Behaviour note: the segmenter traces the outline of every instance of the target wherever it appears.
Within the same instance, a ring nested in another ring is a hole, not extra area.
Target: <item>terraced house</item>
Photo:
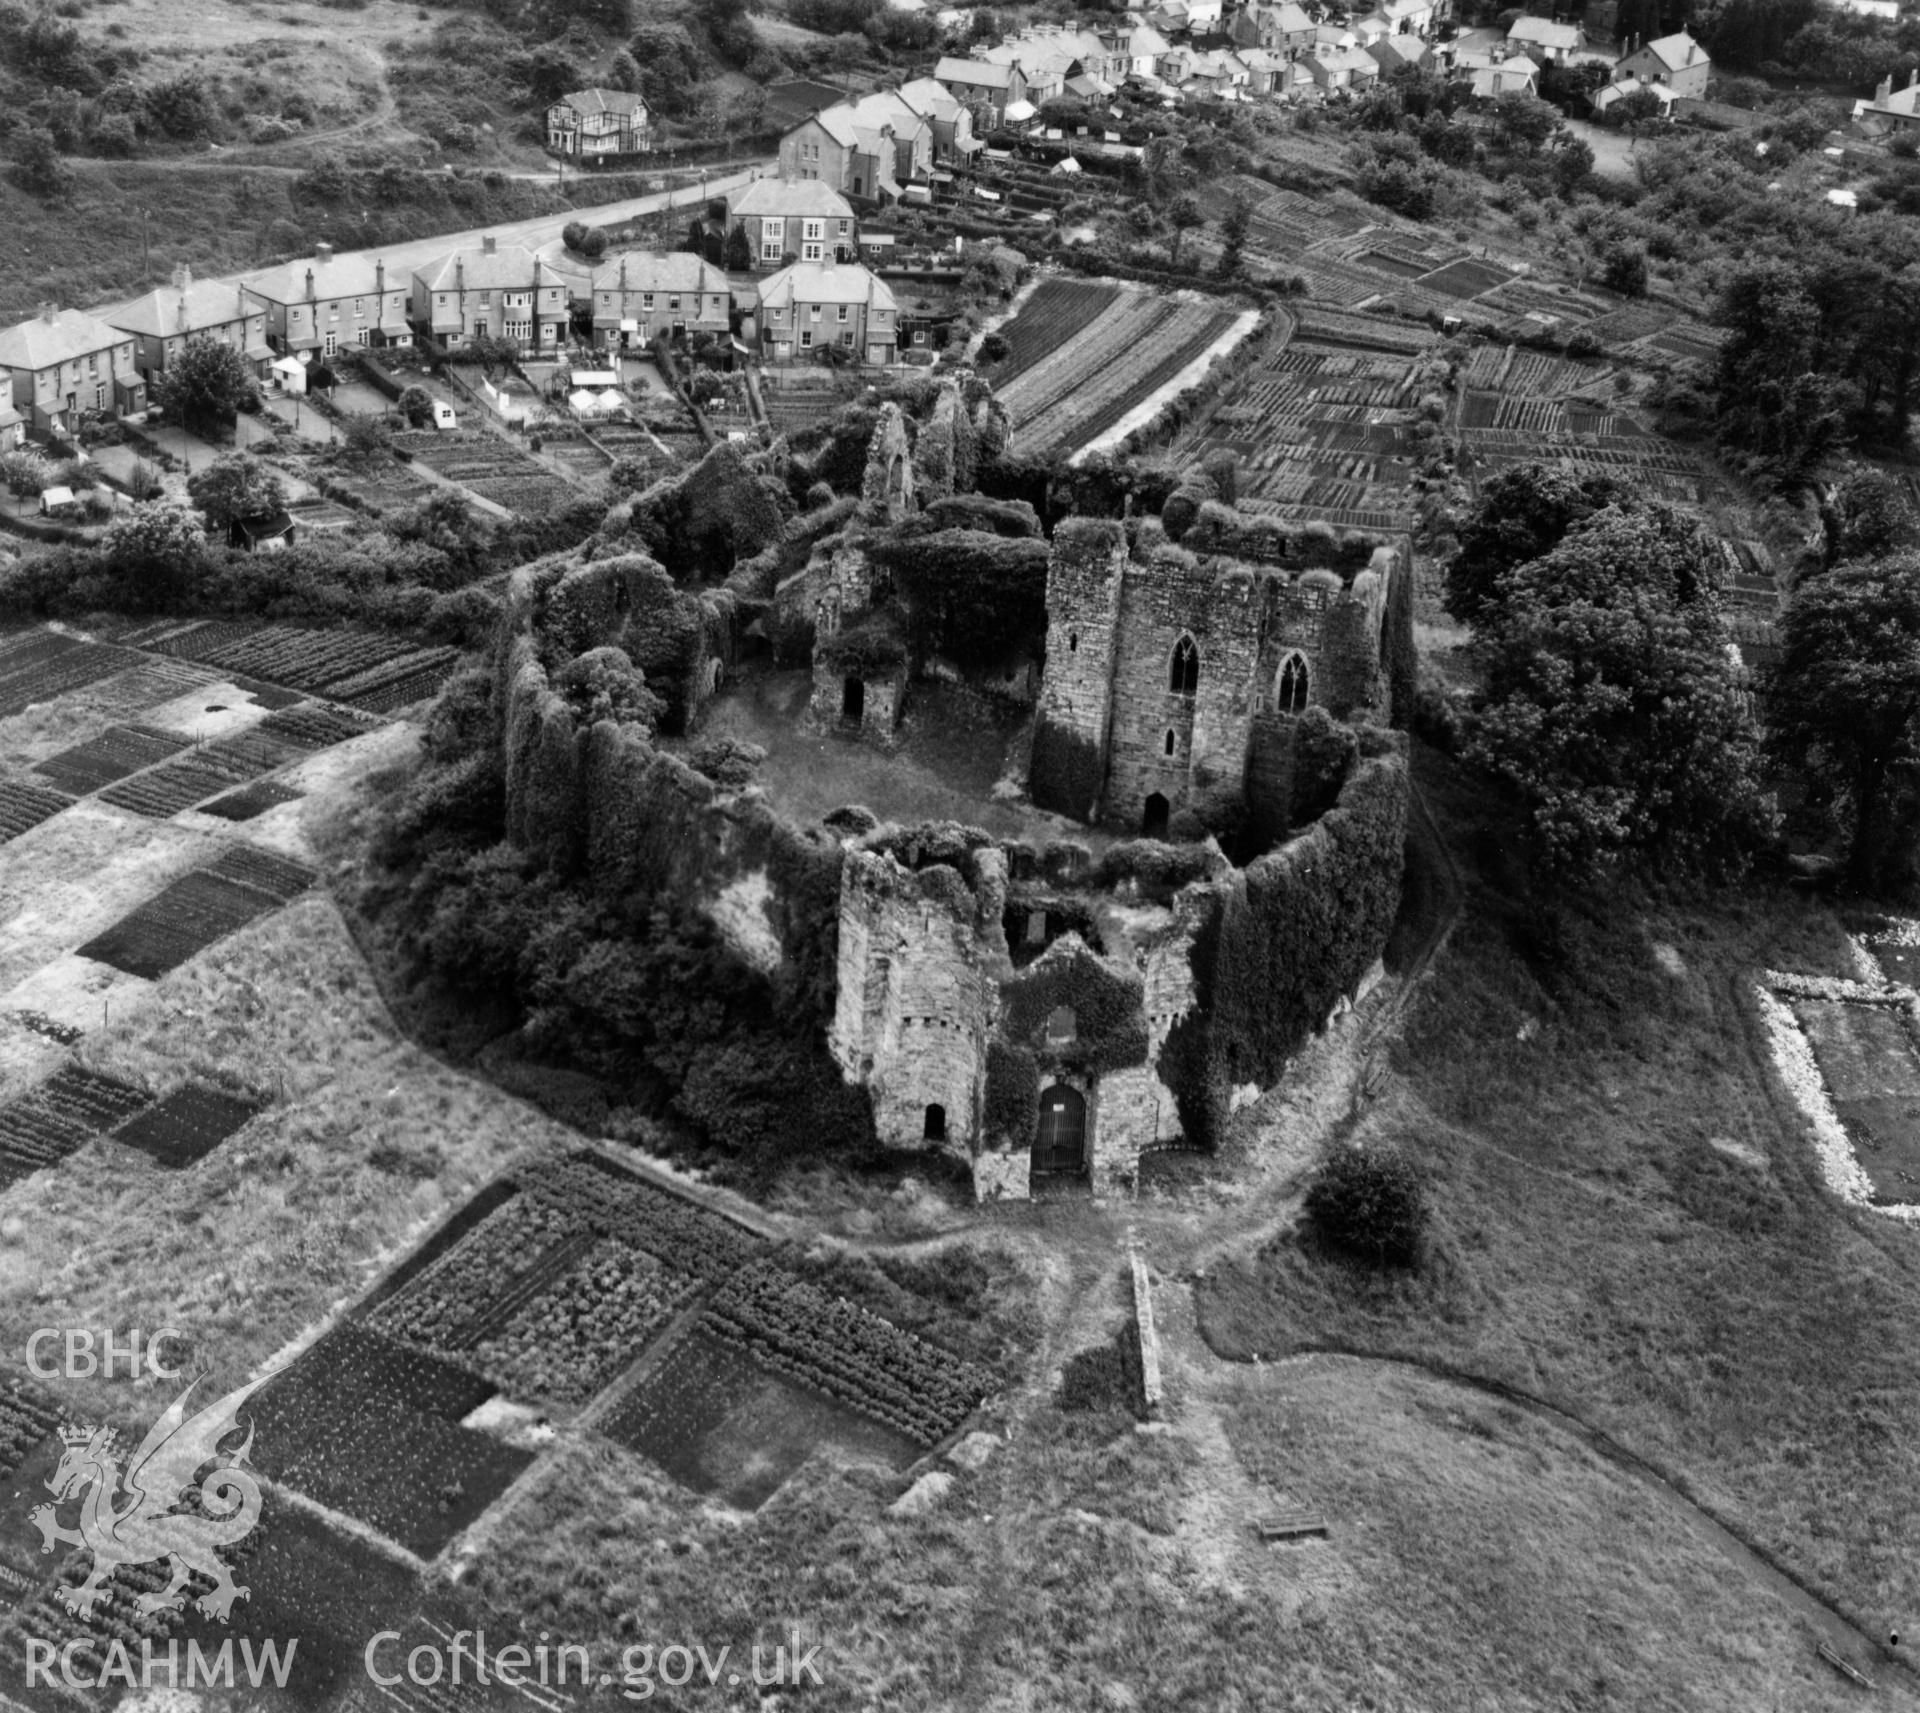
[[[501,245],[489,234],[477,248],[458,249],[414,272],[408,310],[414,326],[445,346],[456,347],[486,337],[510,339],[530,348],[559,345],[564,335],[569,311],[567,284],[555,270],[522,244]]]
[[[991,63],[981,59],[947,56],[937,61],[934,79],[971,112],[976,130],[998,129],[1004,123],[1007,107],[1028,99],[1027,79],[1018,64]]]
[[[854,212],[848,201],[829,185],[814,179],[782,176],[757,180],[733,195],[728,202],[729,221],[744,227],[756,266],[778,268],[790,258],[808,262],[855,260],[857,236]]]
[[[407,284],[404,274],[358,256],[337,257],[331,245],[319,244],[310,260],[292,262],[242,278],[242,288],[265,309],[267,340],[278,353],[309,359],[314,352],[325,358],[350,347],[410,346],[413,336],[407,320]]]
[[[904,185],[928,180],[934,157],[934,127],[896,92],[887,91],[825,109],[795,127],[782,139],[778,158],[781,177],[816,180],[848,196],[886,202],[897,199]]]
[[[11,403],[37,436],[72,435],[81,416],[91,412],[129,413],[145,408],[146,390],[135,366],[133,337],[86,313],[47,306],[38,317],[0,332],[0,371],[7,373]]]
[[[594,344],[618,349],[643,347],[656,337],[679,337],[701,331],[724,337],[730,330],[730,290],[726,276],[702,257],[690,252],[662,253],[634,252],[604,261],[593,273],[590,289]]]
[[[274,354],[266,335],[266,310],[232,282],[195,281],[183,266],[171,284],[101,313],[103,321],[133,336],[136,368],[149,387],[159,380],[171,362],[176,362],[190,339],[209,338],[239,351],[255,378],[262,378]]]
[[[763,355],[774,362],[799,361],[830,346],[854,353],[870,364],[891,364],[897,359],[898,307],[892,291],[864,266],[796,263],[769,278],[760,289]]]
[[[638,93],[602,88],[589,88],[566,94],[547,111],[547,137],[550,150],[587,161],[644,152],[651,148],[651,119],[646,102]]]

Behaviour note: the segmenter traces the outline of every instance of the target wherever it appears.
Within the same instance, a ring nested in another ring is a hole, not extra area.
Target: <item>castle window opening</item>
[[[1163,794],[1156,792],[1147,797],[1143,806],[1141,829],[1143,837],[1154,838],[1165,838],[1170,819],[1170,803]]]
[[[1183,635],[1176,644],[1171,658],[1169,676],[1169,689],[1176,694],[1188,697],[1196,695],[1199,666],[1199,651],[1191,638]]]
[[[842,718],[851,723],[859,723],[864,717],[864,681],[856,676],[848,676],[843,683]]]
[[[1164,736],[1163,749],[1166,756],[1170,757],[1174,755],[1176,747],[1176,736],[1172,728],[1168,728]]]
[[[1070,631],[1068,638],[1068,649],[1070,653],[1077,652],[1078,642],[1078,638],[1077,631]]]
[[[938,1103],[932,1103],[925,1107],[923,1133],[923,1138],[928,1141],[941,1142],[946,1141],[946,1116],[944,1106]]]
[[[1072,1043],[1077,1037],[1077,1021],[1073,1007],[1063,1005],[1055,1008],[1049,1013],[1046,1023],[1046,1040],[1049,1045],[1057,1046]]]
[[[1289,653],[1282,663],[1278,674],[1276,700],[1279,710],[1284,713],[1295,714],[1304,711],[1308,703],[1310,690],[1309,667],[1301,653]]]

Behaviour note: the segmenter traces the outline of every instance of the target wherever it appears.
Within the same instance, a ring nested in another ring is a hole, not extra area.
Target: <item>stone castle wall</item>
[[[1048,580],[1048,643],[1030,775],[1030,794],[1042,806],[1132,832],[1146,825],[1149,798],[1163,798],[1170,816],[1187,810],[1219,826],[1244,809],[1255,829],[1284,830],[1290,767],[1288,718],[1316,704],[1341,717],[1389,711],[1386,622],[1391,582],[1407,574],[1394,548],[1378,548],[1371,564],[1346,583],[1332,570],[1278,568],[1207,556],[1145,539],[1129,554],[1120,525],[1072,520],[1057,532]],[[1176,683],[1175,653],[1185,641],[1197,652],[1198,672],[1190,695]],[[1306,671],[1304,700],[1283,704],[1283,674],[1292,659]]]
[[[850,848],[846,853],[842,879],[836,1008],[828,1044],[845,1075],[868,1086],[881,1142],[897,1148],[948,1147],[965,1159],[980,1128],[986,1045],[997,1008],[998,983],[1006,965],[1004,940],[982,932],[983,895],[1004,889],[1005,860],[997,850],[984,851],[978,892],[955,870],[940,864],[917,873],[888,853]],[[940,1107],[942,1136],[928,1137],[927,1108]]]
[[[1112,664],[1120,629],[1121,596],[1129,560],[1125,531],[1117,521],[1069,518],[1056,531],[1048,572],[1046,664],[1040,688],[1030,791],[1035,803],[1089,822],[1097,817],[1104,788],[1113,699]]]

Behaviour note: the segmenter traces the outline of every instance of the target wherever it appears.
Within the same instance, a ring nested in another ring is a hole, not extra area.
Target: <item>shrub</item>
[[[1305,1195],[1304,1210],[1317,1235],[1330,1247],[1381,1266],[1415,1264],[1430,1215],[1420,1178],[1409,1160],[1393,1149],[1341,1147],[1324,1163]]]
[[[17,498],[32,498],[52,484],[53,467],[36,452],[23,448],[0,455],[0,482]]]

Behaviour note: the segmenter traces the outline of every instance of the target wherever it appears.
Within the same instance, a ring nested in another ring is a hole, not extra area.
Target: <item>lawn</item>
[[[893,750],[802,719],[814,683],[810,672],[756,673],[715,700],[704,713],[698,741],[703,744],[726,736],[758,744],[769,752],[758,777],[780,810],[803,824],[850,804],[865,805],[884,819],[908,823],[925,819],[957,820],[1005,836],[1052,840],[1068,836],[1096,846],[1102,841],[1093,830],[993,796],[1023,722],[1019,712],[934,680],[910,686],[905,719]]]
[[[1424,1356],[1537,1393],[1605,1429],[1878,1633],[1905,1626],[1920,1594],[1920,1448],[1903,1428],[1920,1408],[1920,1361],[1911,1336],[1920,1312],[1920,1233],[1828,1196],[1808,1137],[1775,1080],[1758,1035],[1751,981],[1762,966],[1840,975],[1851,970],[1839,924],[1826,908],[1757,879],[1709,900],[1618,896],[1577,900],[1551,919],[1515,905],[1506,830],[1475,814],[1470,782],[1426,751],[1418,764],[1446,831],[1469,868],[1470,904],[1394,1054],[1392,1078],[1358,1127],[1361,1138],[1402,1143],[1422,1164],[1435,1210],[1429,1256],[1418,1273],[1376,1280],[1287,1235],[1201,1289],[1200,1322],[1214,1349],[1237,1357],[1328,1345]]]

